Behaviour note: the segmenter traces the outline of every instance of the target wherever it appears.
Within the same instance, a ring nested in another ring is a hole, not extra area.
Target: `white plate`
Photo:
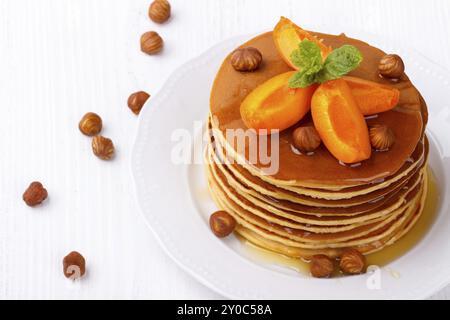
[[[370,289],[367,285],[368,275],[321,280],[312,278],[271,263],[252,258],[237,238],[233,236],[221,241],[211,233],[208,224],[208,217],[216,208],[209,196],[202,164],[174,164],[171,157],[179,129],[184,129],[191,137],[190,145],[202,139],[199,130],[194,128],[194,121],[204,122],[208,113],[210,89],[215,75],[226,54],[250,37],[239,37],[223,42],[176,70],[158,94],[150,99],[142,111],[132,158],[132,167],[137,198],[146,221],[165,251],[185,270],[208,287],[229,298],[252,299],[413,299],[426,298],[450,283],[450,230],[449,197],[445,197],[450,176],[449,139],[450,128],[449,87],[450,74],[418,53],[395,42],[364,33],[353,33],[349,35],[363,39],[389,52],[399,53],[405,60],[408,74],[427,100],[430,114],[428,132],[431,142],[430,164],[438,179],[438,185],[441,195],[437,219],[424,239],[409,252],[381,270],[381,289]]]

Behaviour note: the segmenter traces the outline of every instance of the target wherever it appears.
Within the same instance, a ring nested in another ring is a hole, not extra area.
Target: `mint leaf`
[[[312,74],[318,72],[323,66],[321,51],[317,44],[309,40],[304,40],[299,43],[299,48],[295,50],[291,54],[290,59],[295,66],[299,67],[299,69],[308,73],[308,74]]]
[[[315,78],[317,74],[308,74],[306,69],[305,71],[300,71],[294,74],[289,80],[288,86],[291,88],[305,88],[311,85],[316,82]]]
[[[357,68],[363,59],[361,54],[356,47],[349,45],[345,45],[340,48],[333,50],[328,56],[324,63],[323,61],[320,48],[317,44],[309,40],[304,40],[299,43],[299,48],[293,51],[290,57],[293,64],[299,68],[299,71],[290,78],[289,83],[289,88],[304,88],[316,83],[323,83],[327,81],[340,78]]]
[[[335,50],[326,58],[323,68],[319,73],[317,79],[321,83],[340,78],[352,71],[358,67],[362,61],[362,55],[356,47],[349,45],[345,45]]]

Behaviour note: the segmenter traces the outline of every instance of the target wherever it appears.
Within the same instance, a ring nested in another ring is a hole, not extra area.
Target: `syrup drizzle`
[[[379,251],[366,256],[368,266],[373,265],[381,267],[387,266],[388,264],[404,255],[414,247],[424,237],[431,227],[435,220],[440,197],[437,187],[436,179],[431,169],[428,169],[428,192],[422,215],[413,228],[403,237],[393,244]],[[309,261],[302,259],[296,259],[281,255],[259,247],[244,239],[239,237],[245,245],[248,253],[251,259],[267,264],[298,271],[303,274],[309,275]],[[334,275],[337,276],[343,276],[338,270]],[[401,275],[399,271],[395,271],[395,276],[398,277]],[[389,273],[391,268],[387,267],[386,269]],[[383,245],[380,241],[379,246]]]

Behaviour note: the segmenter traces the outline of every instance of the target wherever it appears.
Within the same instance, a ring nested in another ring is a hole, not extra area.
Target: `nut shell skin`
[[[32,207],[36,206],[40,204],[48,197],[48,193],[46,189],[43,187],[42,183],[35,181],[36,182],[32,182],[25,192],[24,191],[23,198],[24,202],[29,206]]]
[[[167,21],[170,18],[171,14],[171,7],[170,3],[166,0],[156,0],[151,3],[151,4],[149,8],[148,14],[151,20],[157,23],[163,23]]]
[[[150,98],[149,94],[143,91],[139,91],[130,95],[127,102],[128,106],[133,113],[137,115],[139,114],[142,108],[146,101]]]
[[[369,133],[371,144],[376,151],[387,151],[392,147],[395,142],[395,136],[392,130],[388,127],[384,125],[375,125],[370,127]]]
[[[245,72],[250,72],[254,71],[258,69],[262,61],[262,55],[258,49],[252,47],[243,48],[237,49],[231,54],[230,61],[233,67],[236,71]]]
[[[115,149],[112,140],[108,138],[98,135],[99,136],[95,136],[92,140],[92,149],[94,154],[99,158],[103,160],[109,160],[113,158]]]
[[[354,249],[345,249],[340,258],[340,268],[343,273],[351,275],[358,274],[365,272],[366,260],[364,256],[358,250]]]
[[[85,135],[90,136],[94,136],[100,133],[102,129],[102,120],[100,116],[95,113],[91,112],[89,112],[83,116],[79,123],[79,130]]]
[[[294,130],[293,135],[293,143],[296,148],[302,152],[306,153],[311,152],[315,150],[319,147],[321,143],[321,139],[316,129],[311,126],[306,127],[300,127]]]
[[[314,255],[311,260],[310,265],[310,271],[312,276],[318,278],[327,278],[331,276],[334,270],[334,265],[333,260],[331,260],[328,256],[324,255]]]
[[[405,66],[403,61],[401,57],[395,54],[388,54],[390,55],[386,55],[380,60],[378,70],[379,68],[380,75],[387,78],[394,79],[400,79],[403,75],[405,70]]]
[[[158,33],[153,31],[150,31],[143,34],[140,39],[141,51],[147,54],[152,55],[159,53],[163,48],[164,43],[163,40]]]
[[[86,263],[84,258],[79,252],[73,251],[63,258],[63,272],[66,278],[68,278],[74,280],[78,279],[84,275],[86,271]]]
[[[231,234],[234,230],[236,226],[236,221],[230,214],[225,211],[217,211],[211,215],[209,220],[210,226],[211,229],[216,236],[220,238],[223,238]]]

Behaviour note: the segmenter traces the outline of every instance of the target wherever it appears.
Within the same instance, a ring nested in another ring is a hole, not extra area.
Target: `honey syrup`
[[[383,267],[407,253],[424,237],[431,227],[435,220],[440,197],[435,176],[429,167],[427,171],[428,177],[428,187],[427,196],[422,215],[410,231],[404,236],[393,244],[379,251],[366,256],[368,266],[373,265]],[[289,269],[294,270],[303,274],[309,274],[309,264],[306,260],[292,258],[282,255],[273,252],[259,247],[246,240],[239,237],[246,246],[246,252],[251,259],[267,264],[278,266]],[[340,272],[336,271],[333,276],[341,276]],[[398,275],[392,269],[393,276]]]

